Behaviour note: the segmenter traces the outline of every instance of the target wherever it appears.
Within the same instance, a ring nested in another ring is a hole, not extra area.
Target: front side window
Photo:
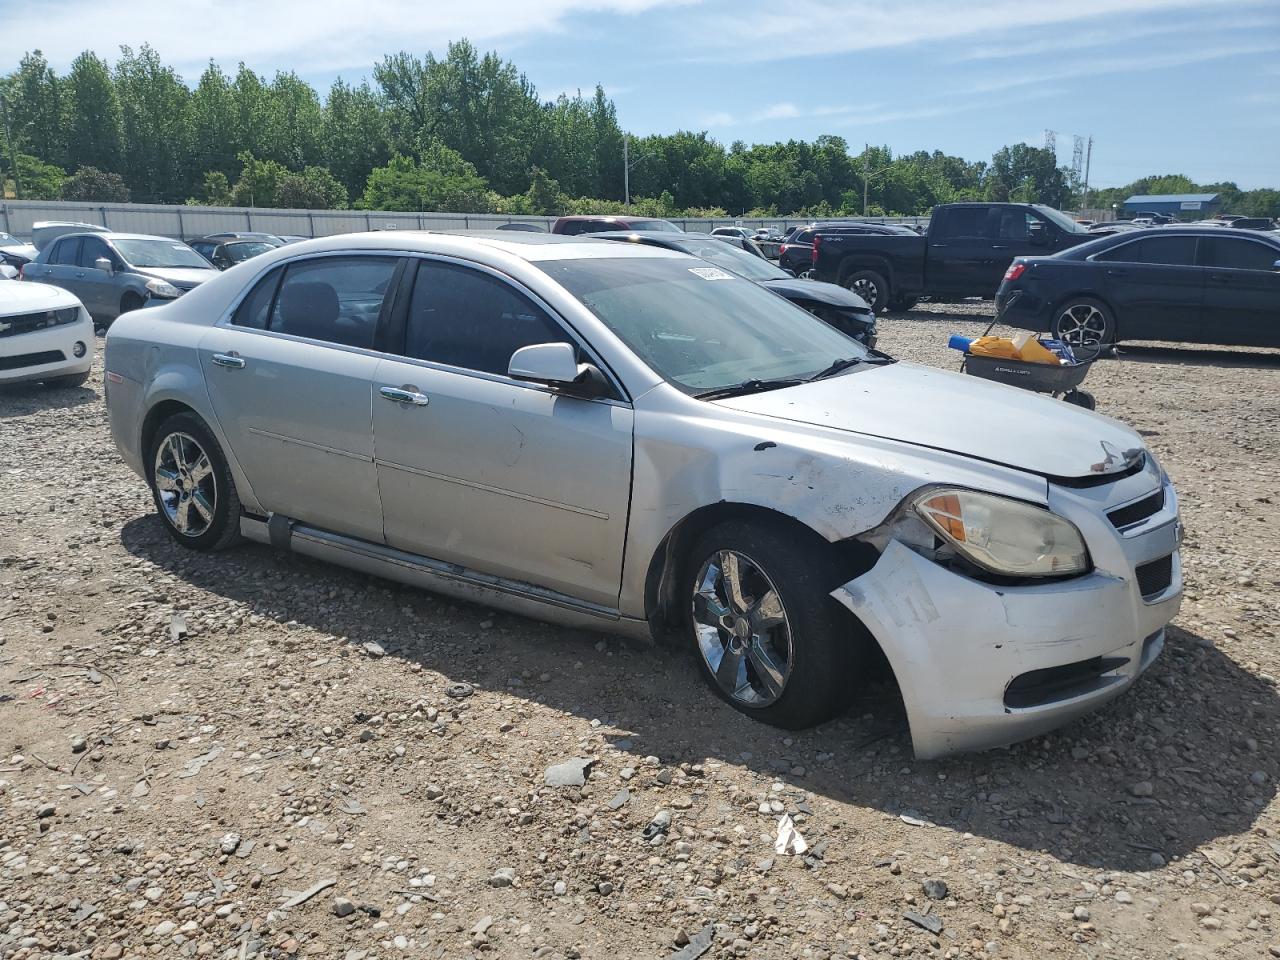
[[[1275,262],[1280,261],[1280,248],[1275,248],[1259,242],[1242,238],[1220,237],[1210,237],[1202,241],[1201,261],[1204,266],[1233,269],[1273,271]]]
[[[271,313],[270,331],[367,349],[372,348],[379,316],[396,271],[397,257],[326,257],[296,262],[288,265]]]
[[[96,259],[103,258],[114,261],[110,250],[104,241],[96,237],[83,237],[81,243],[81,248],[78,260],[79,265],[88,268],[96,268]]]
[[[682,233],[683,231],[679,227],[665,220],[657,219],[652,220],[632,221],[632,229],[650,231]],[[610,226],[605,229],[618,229],[618,226]],[[738,230],[739,235],[746,235]]]
[[[421,261],[414,285],[407,322],[405,354],[410,357],[488,373],[507,375],[512,354],[521,347],[549,342],[573,342],[562,328],[543,310],[504,280],[471,268],[438,261]]]
[[[600,319],[654,371],[684,391],[695,394],[748,381],[807,377],[828,367],[834,360],[868,355],[861,344],[761,286],[720,268],[682,258],[631,257],[547,261],[536,264]]]

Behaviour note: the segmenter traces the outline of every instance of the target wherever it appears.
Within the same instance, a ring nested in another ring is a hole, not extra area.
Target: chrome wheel
[[[858,278],[851,283],[848,289],[859,296],[869,305],[874,306],[878,302],[879,296],[878,285],[871,278],[863,276]]]
[[[797,274],[797,278],[804,279],[816,279],[816,271],[811,267],[801,271]]]
[[[217,492],[214,470],[207,454],[196,439],[187,433],[175,432],[168,435],[156,451],[154,466],[154,482],[161,506],[168,521],[174,530],[186,537],[195,538],[206,532],[213,522],[217,499]]]
[[[768,706],[782,697],[793,668],[793,648],[791,627],[777,589],[761,567],[742,553],[722,549],[704,561],[696,579],[692,604],[693,624],[700,654],[721,690],[734,701],[752,707]]]
[[[1108,320],[1098,307],[1090,303],[1077,303],[1069,306],[1060,313],[1055,324],[1057,339],[1067,343],[1077,355],[1078,359],[1088,359],[1096,355],[1101,351],[1108,333]]]

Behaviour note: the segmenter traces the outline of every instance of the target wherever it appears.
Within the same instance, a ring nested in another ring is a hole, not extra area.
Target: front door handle
[[[400,388],[387,386],[380,387],[380,394],[386,399],[394,402],[418,406],[426,406],[429,402],[429,397],[410,385],[406,385]]]
[[[225,367],[236,369],[244,368],[246,365],[246,360],[234,352],[227,354],[212,354],[211,359],[214,364]]]
[[[81,271],[75,274],[76,278],[81,279],[85,278],[85,273]]]

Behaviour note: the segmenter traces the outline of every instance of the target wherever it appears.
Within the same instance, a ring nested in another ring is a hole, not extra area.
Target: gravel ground
[[[1098,364],[1088,380],[1102,411],[1140,428],[1179,487],[1189,534],[1184,553],[1189,594],[1163,657],[1127,696],[1067,729],[1009,749],[929,763],[914,762],[891,684],[871,688],[845,718],[792,736],[745,720],[706,692],[687,654],[541,625],[249,545],[211,557],[179,550],[162,531],[142,482],[122,466],[109,439],[98,368],[89,389],[0,392],[0,956],[427,957],[668,957],[710,925],[708,957],[1280,957],[1280,851],[1278,658],[1280,353],[1145,346]],[[883,347],[900,357],[952,367],[946,334],[981,332],[989,304],[924,305],[882,323]],[[781,813],[790,813],[810,848],[804,856],[775,855],[773,840]],[[545,768],[576,758],[590,760],[583,786],[546,786]]]

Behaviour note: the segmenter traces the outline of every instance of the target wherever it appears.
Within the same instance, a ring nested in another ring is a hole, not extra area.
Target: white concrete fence
[[[29,240],[33,222],[59,220],[98,224],[114,231],[156,235],[188,240],[211,234],[232,231],[250,231],[309,237],[376,230],[489,230],[508,223],[532,223],[549,230],[556,217],[426,212],[304,210],[57,201],[8,200],[0,202],[0,231]],[[686,230],[708,232],[717,226],[786,227],[811,221],[798,218],[728,218],[712,219],[670,218]],[[866,218],[880,222],[903,223],[926,223],[926,217]]]

